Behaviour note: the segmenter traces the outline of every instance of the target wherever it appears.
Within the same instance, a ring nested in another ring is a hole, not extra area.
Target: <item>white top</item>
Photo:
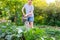
[[[26,11],[26,14],[30,13],[32,10],[32,15],[29,16],[32,17],[34,16],[33,12],[34,10],[34,6],[33,5],[25,4],[24,7]]]

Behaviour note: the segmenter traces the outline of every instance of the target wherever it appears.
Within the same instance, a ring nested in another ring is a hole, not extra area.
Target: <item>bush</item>
[[[41,0],[38,0],[36,1],[35,0],[33,1],[33,4],[35,8],[35,10],[34,9],[35,21],[34,22],[35,22],[35,24],[40,24],[40,25],[51,25],[51,26],[60,26],[59,24],[60,24],[60,13],[59,10],[60,10],[60,7],[56,6],[54,3],[51,3],[49,6],[47,4],[45,1],[43,2]],[[15,21],[17,25],[23,25],[23,23],[22,23],[22,13],[21,10],[23,6],[27,2],[27,0],[22,0],[22,1],[21,0],[15,0],[15,1],[14,0],[8,0],[7,1],[5,0],[3,1],[3,0],[0,1],[2,5],[0,6],[1,12],[2,12],[2,17],[6,18],[7,20],[10,19],[10,17],[14,18],[14,16],[17,17],[15,18]],[[13,15],[15,15],[13,16]],[[38,2],[38,3],[37,3]],[[37,4],[38,4],[38,5]],[[0,13],[1,14],[1,13]],[[11,19],[12,20],[12,19]]]

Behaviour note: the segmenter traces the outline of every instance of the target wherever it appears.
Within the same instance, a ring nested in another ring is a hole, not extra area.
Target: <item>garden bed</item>
[[[49,26],[44,28],[36,27],[35,27],[32,29],[28,30],[23,26],[18,26],[12,23],[1,23],[0,26],[0,40],[44,40],[42,39],[47,40],[55,40],[53,39],[58,40],[60,40],[60,30],[57,29],[53,27],[49,27]]]

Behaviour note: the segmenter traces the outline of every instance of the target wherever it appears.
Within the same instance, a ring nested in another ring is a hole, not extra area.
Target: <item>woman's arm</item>
[[[22,11],[23,15],[25,15],[24,11],[24,7],[23,6]]]

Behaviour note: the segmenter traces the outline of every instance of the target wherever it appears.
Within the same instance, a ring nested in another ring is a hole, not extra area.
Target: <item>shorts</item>
[[[34,17],[28,17],[27,20],[29,22],[33,22],[34,21]]]

